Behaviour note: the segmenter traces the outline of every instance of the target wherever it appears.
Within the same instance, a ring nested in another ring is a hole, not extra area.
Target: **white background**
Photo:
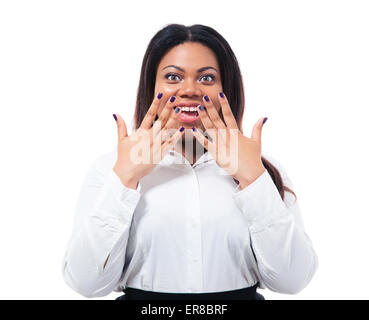
[[[244,120],[244,133],[249,134],[254,123],[262,116],[268,116],[263,132],[263,149],[283,165],[293,182],[300,204],[307,232],[319,257],[319,269],[308,287],[296,295],[287,295],[261,290],[266,299],[368,299],[369,273],[368,245],[369,241],[368,169],[369,51],[369,13],[367,1],[185,1],[11,1],[0,1],[0,137],[1,141],[0,192],[0,299],[86,299],[70,289],[63,281],[61,263],[72,228],[74,208],[84,175],[96,157],[112,150],[116,143],[116,125],[111,113],[123,115],[131,134],[139,74],[143,56],[149,41],[155,33],[169,23],[202,24],[213,27],[227,39],[238,58],[245,83],[246,105]],[[102,299],[114,299],[120,293],[112,293]]]

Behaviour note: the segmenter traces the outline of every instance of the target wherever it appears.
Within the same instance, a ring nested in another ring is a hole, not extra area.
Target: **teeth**
[[[196,107],[181,107],[181,110],[184,111],[197,111]]]

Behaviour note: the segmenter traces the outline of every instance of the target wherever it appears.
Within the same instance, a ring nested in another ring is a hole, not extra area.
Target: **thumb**
[[[255,124],[253,128],[251,138],[256,141],[259,142],[260,145],[261,143],[262,129],[264,124],[268,118],[266,117],[262,117],[264,118],[259,119]]]
[[[127,128],[125,123],[122,117],[121,117],[117,114],[113,114],[114,119],[116,120],[118,132],[118,138],[119,140],[125,137],[127,137]]]

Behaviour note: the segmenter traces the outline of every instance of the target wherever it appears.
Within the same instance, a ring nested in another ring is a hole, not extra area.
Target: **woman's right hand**
[[[118,131],[118,153],[117,160],[113,168],[114,171],[125,186],[136,190],[140,179],[148,174],[152,171],[165,155],[168,150],[177,142],[182,135],[184,131],[177,130],[170,138],[165,141],[164,135],[168,129],[172,130],[181,111],[176,113],[174,109],[175,103],[171,96],[167,101],[158,119],[152,126],[160,106],[162,100],[156,95],[139,128],[128,137],[126,125],[122,117],[116,114],[116,120]]]

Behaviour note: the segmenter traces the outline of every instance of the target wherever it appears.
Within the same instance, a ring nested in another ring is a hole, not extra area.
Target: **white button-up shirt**
[[[117,159],[117,149],[98,158],[90,169],[83,184],[76,207],[74,227],[63,261],[62,270],[66,283],[77,292],[87,297],[99,297],[129,287],[151,291],[171,293],[204,293],[234,290],[252,286],[259,282],[259,287],[282,293],[297,293],[309,283],[318,266],[318,261],[310,239],[305,232],[298,205],[293,195],[287,192],[283,201],[267,170],[251,184],[241,190],[233,179],[216,162],[209,152],[204,153],[192,166],[178,151],[170,150],[152,172],[140,180],[137,190],[126,187],[112,169]],[[293,189],[291,183],[282,167],[274,160],[264,155],[280,172],[285,184]]]

